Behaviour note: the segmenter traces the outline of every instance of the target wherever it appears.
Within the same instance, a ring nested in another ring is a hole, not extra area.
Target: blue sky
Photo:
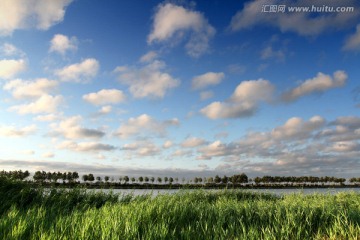
[[[359,175],[360,140],[360,71],[360,6],[356,0],[332,1],[292,1],[282,0],[232,1],[175,1],[55,0],[3,0],[0,4],[0,168],[8,170],[78,171],[82,174],[91,172],[97,175],[164,176],[212,176],[244,172],[251,176],[276,175],[326,175],[350,177]],[[311,7],[315,4],[341,10],[333,12],[290,12],[289,7]],[[286,6],[285,12],[261,12],[264,5]],[[350,10],[340,11],[348,6]]]

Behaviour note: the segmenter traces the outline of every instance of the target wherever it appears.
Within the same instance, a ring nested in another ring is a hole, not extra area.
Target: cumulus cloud
[[[192,148],[200,146],[205,144],[207,142],[203,139],[194,137],[190,137],[190,138],[185,139],[181,144],[182,147],[187,148]]]
[[[50,113],[56,113],[58,108],[63,102],[64,101],[62,95],[54,96],[46,94],[44,95],[32,102],[24,104],[11,107],[10,110],[15,111],[22,115],[25,114],[29,114]]]
[[[40,0],[4,0],[0,2],[0,35],[4,36],[11,35],[15,30],[20,29],[32,28],[34,27],[38,29],[45,30],[49,29],[53,25],[57,23],[62,21],[64,17],[66,8],[73,0],[58,0],[54,1]]]
[[[227,166],[228,169],[245,171],[263,175],[269,173],[298,175],[302,175],[308,172],[317,172],[323,174],[330,171],[341,173],[352,170],[348,165],[354,166],[358,166],[358,158],[360,150],[359,138],[360,134],[359,125],[360,121],[358,117],[350,116],[340,117],[333,121],[328,122],[322,116],[314,116],[307,120],[304,120],[298,117],[293,117],[289,119],[282,125],[276,127],[270,131],[260,132],[249,132],[239,140],[227,143],[216,141],[202,148],[198,148],[198,159],[207,159],[216,158],[221,159],[223,163],[219,165],[220,168]]]
[[[195,77],[192,80],[192,89],[196,90],[201,89],[203,89],[209,86],[217,85],[218,84],[223,80],[225,76],[224,73],[221,72],[217,73],[213,72],[209,72]]]
[[[122,148],[120,149],[127,152],[127,157],[130,158],[134,157],[134,156],[138,157],[142,157],[153,156],[157,155],[161,152],[160,148],[153,143],[154,142],[146,141],[139,141],[131,143],[127,144],[124,144]]]
[[[226,156],[231,155],[235,155],[239,153],[239,150],[236,145],[223,143],[220,141],[215,141],[205,146],[198,149],[198,153],[201,155],[197,158],[200,160],[209,160],[213,158],[214,157]]]
[[[88,102],[94,105],[98,105],[113,104],[124,102],[126,98],[125,94],[120,90],[114,89],[103,89],[95,93],[91,93],[84,95],[83,94],[83,99]]]
[[[118,67],[113,71],[119,75],[118,79],[121,83],[129,86],[129,90],[132,95],[136,98],[144,98],[148,97],[153,98],[163,98],[168,90],[177,87],[180,83],[180,81],[174,78],[169,74],[162,71],[165,67],[165,63],[161,61],[156,60],[141,68],[134,68]]]
[[[147,62],[151,62],[157,58],[158,56],[158,54],[154,51],[150,51],[144,55],[140,58],[140,62],[147,63]]]
[[[244,81],[239,84],[230,98],[225,102],[214,102],[205,107],[200,110],[201,113],[211,119],[230,118],[236,118],[247,117],[253,115],[256,111],[260,102],[269,102],[272,100],[273,94],[275,87],[268,81],[263,79],[254,80]]]
[[[81,152],[88,152],[97,153],[100,151],[112,151],[118,149],[114,146],[109,144],[107,144],[96,142],[82,142],[78,143],[73,141],[64,141],[57,146],[60,149],[67,149],[72,151]]]
[[[285,13],[277,14],[270,14],[262,12],[262,8],[265,6],[274,5],[286,5],[286,7],[309,6],[309,7],[316,6],[322,7],[324,5],[331,7],[358,6],[357,2],[353,0],[335,1],[305,1],[275,0],[259,0],[257,1],[252,1],[245,4],[243,9],[237,12],[232,18],[229,28],[232,31],[237,31],[250,28],[259,25],[270,25],[278,28],[283,32],[294,32],[303,36],[315,36],[332,29],[341,29],[350,25],[358,19],[359,15],[359,11],[345,12],[339,12],[328,14],[311,15],[311,11],[307,12],[306,11],[296,12],[297,13],[286,11]]]
[[[99,114],[103,114],[102,115],[111,113],[112,111],[112,107],[110,106],[102,106],[100,110],[99,109]]]
[[[64,35],[60,34],[55,34],[50,43],[50,47],[49,52],[56,52],[64,56],[65,55],[67,51],[73,51],[77,50],[77,39],[76,37],[72,37],[70,38]]]
[[[96,59],[92,58],[90,58],[82,61],[82,62],[70,65],[63,68],[55,71],[55,75],[59,77],[61,81],[67,82],[84,83],[88,82],[88,81],[96,76],[98,72],[99,68],[99,63]]]
[[[157,120],[146,114],[143,114],[137,117],[128,119],[128,121],[120,126],[120,127],[117,131],[116,135],[120,136],[122,138],[127,138],[132,136],[136,136],[140,134],[144,134],[145,133],[158,136],[162,136],[166,134],[166,131],[168,127],[173,126],[177,126],[180,124],[178,119],[175,118],[170,120],[160,121]]]
[[[324,126],[325,122],[326,122],[325,119],[319,116],[315,116],[311,118],[310,117],[309,121],[305,122],[300,118],[296,117],[291,118],[282,126],[277,127],[271,132],[271,136],[276,139],[281,140],[308,138],[311,133],[315,130],[320,128],[320,127]]]
[[[46,114],[44,115],[39,115],[34,118],[35,121],[46,122],[52,122],[61,118],[61,115],[59,114]]]
[[[25,53],[12,44],[8,43],[4,43],[0,48],[0,53],[7,57],[12,56],[17,56],[24,57],[25,55]]]
[[[173,146],[173,142],[169,140],[165,141],[163,144],[163,148],[167,149]]]
[[[17,128],[14,126],[6,126],[2,125],[1,127],[0,125],[0,136],[9,137],[22,137],[30,135],[36,132],[37,128],[36,125],[32,125],[21,128]]]
[[[190,10],[183,7],[175,5],[171,3],[164,4],[160,4],[155,15],[152,30],[148,37],[148,43],[150,44],[154,42],[163,42],[171,40],[180,41],[186,33],[190,33],[190,38],[185,47],[187,51],[187,54],[193,57],[198,57],[207,51],[209,47],[209,41],[215,34],[215,30],[208,22],[202,13]]]
[[[285,92],[282,96],[282,100],[287,102],[294,101],[303,96],[315,93],[321,93],[333,88],[337,88],[342,86],[345,84],[348,77],[345,71],[337,71],[333,73],[333,77],[319,72],[315,78],[308,79],[303,82],[297,87]]]
[[[349,51],[359,51],[360,49],[360,24],[358,24],[356,28],[356,32],[352,35],[347,38],[343,47],[342,50]]]
[[[28,99],[39,98],[44,95],[48,94],[57,88],[58,84],[58,82],[53,80],[51,80],[44,78],[40,78],[32,81],[26,81],[19,79],[13,80],[9,82],[4,85],[3,89],[11,92],[14,98],[19,99]]]
[[[270,59],[278,59],[279,61],[283,61],[285,58],[285,53],[281,50],[274,50],[272,46],[266,46],[261,52],[261,59],[265,60]]]
[[[55,134],[59,134],[68,139],[73,139],[92,138],[100,138],[104,136],[106,134],[102,131],[97,129],[86,128],[81,125],[82,120],[82,116],[76,115],[78,116],[73,116],[65,119],[63,120],[58,124],[53,124],[52,127]]]
[[[26,69],[26,64],[25,60],[21,59],[17,60],[11,59],[2,59],[4,60],[0,60],[0,78],[7,79],[13,78],[13,77],[22,72]]]

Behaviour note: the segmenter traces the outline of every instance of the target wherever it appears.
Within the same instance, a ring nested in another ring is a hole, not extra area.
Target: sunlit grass
[[[31,201],[23,197],[26,202],[16,201],[12,204],[6,204],[7,208],[2,208],[0,223],[0,233],[1,239],[360,239],[360,194],[353,193],[323,194],[304,195],[300,194],[292,194],[281,197],[269,194],[264,194],[235,190],[213,191],[202,190],[192,191],[181,191],[175,194],[153,196],[147,195],[138,196],[97,193],[87,193],[83,190],[79,189],[67,191],[54,189],[46,195],[40,190],[34,190],[33,197],[37,201]],[[25,190],[32,192],[24,186],[12,191],[12,195],[23,194]],[[7,195],[1,201],[15,200],[14,196]]]

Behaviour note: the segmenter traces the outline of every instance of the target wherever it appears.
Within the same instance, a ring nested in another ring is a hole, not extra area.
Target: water
[[[342,192],[353,192],[360,193],[360,188],[309,188],[305,189],[247,189],[242,191],[248,191],[260,193],[268,193],[277,195],[281,195],[299,193],[305,194],[305,195],[317,193],[324,194],[334,194]],[[185,190],[177,189],[91,189],[90,191],[96,191],[94,192],[101,191],[107,193],[111,191],[117,194],[124,195],[131,194],[135,196],[148,194],[155,196],[161,194],[172,194],[177,193],[180,191],[195,191],[192,189]],[[223,191],[221,190],[216,190],[211,189],[203,191]]]

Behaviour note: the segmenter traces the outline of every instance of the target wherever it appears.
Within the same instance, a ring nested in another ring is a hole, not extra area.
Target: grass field
[[[5,179],[0,179],[0,192],[1,196],[0,215],[0,231],[1,239],[133,239],[360,239],[360,195],[353,193],[341,193],[334,195],[307,195],[297,194],[280,197],[269,194],[257,194],[249,192],[236,190],[212,191],[205,190],[185,191],[170,195],[159,195],[155,197],[148,195],[134,197],[130,195],[121,196],[113,194],[87,193],[82,189],[64,190],[53,189],[45,193],[42,189],[32,189],[23,184],[11,182]]]

